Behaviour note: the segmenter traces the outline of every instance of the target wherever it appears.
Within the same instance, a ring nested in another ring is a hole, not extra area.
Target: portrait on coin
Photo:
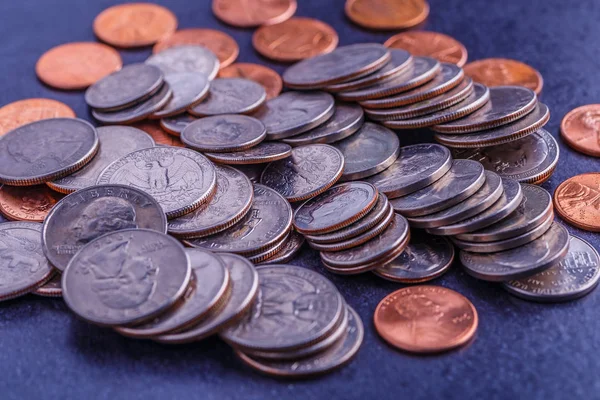
[[[83,245],[96,238],[107,233],[119,230],[133,228],[137,228],[135,207],[126,200],[116,197],[101,197],[92,201],[84,208],[79,216],[72,223],[71,229],[77,239],[78,244]]]

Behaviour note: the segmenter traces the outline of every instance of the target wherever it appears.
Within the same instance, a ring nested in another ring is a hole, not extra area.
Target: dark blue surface
[[[215,338],[193,345],[171,347],[123,338],[115,333],[75,320],[62,301],[28,296],[0,304],[0,399],[46,398],[51,399],[261,399],[272,398],[317,399],[405,399],[478,398],[545,399],[600,398],[600,289],[579,301],[557,305],[532,304],[510,296],[497,286],[472,279],[456,265],[450,273],[432,283],[458,290],[474,302],[481,320],[475,342],[461,350],[437,356],[417,357],[394,351],[378,338],[372,325],[372,314],[379,300],[399,286],[367,274],[354,277],[340,277],[323,272],[315,252],[307,250],[294,263],[313,267],[329,276],[362,318],[366,327],[365,341],[356,359],[344,369],[319,379],[299,382],[279,381],[259,375],[238,362],[229,347]],[[467,45],[470,60],[494,56],[519,59],[538,68],[546,80],[541,99],[550,106],[552,117],[547,129],[557,137],[561,116],[576,106],[600,101],[599,2],[594,0],[431,0],[431,15],[423,28],[447,33]],[[93,40],[92,21],[100,11],[118,1],[110,0],[2,0],[0,10],[0,105],[27,97],[50,97],[69,104],[79,116],[91,120],[81,92],[57,92],[38,83],[33,68],[42,52],[64,42]],[[263,62],[283,72],[283,65],[274,65],[257,56],[251,45],[252,30],[231,29],[216,20],[210,10],[210,0],[163,0],[179,19],[180,27],[212,27],[228,32],[240,43],[240,61]],[[339,33],[340,45],[370,41],[383,42],[392,33],[375,33],[357,28],[347,21],[343,12],[344,0],[299,0],[298,15],[315,17],[332,25]],[[556,173],[544,187],[551,191],[566,178],[579,173],[599,170],[598,160],[571,151],[561,141],[561,156]],[[151,50],[121,51],[125,64],[145,60]],[[417,133],[400,135],[405,144],[430,136]],[[598,247],[598,236],[569,228]]]

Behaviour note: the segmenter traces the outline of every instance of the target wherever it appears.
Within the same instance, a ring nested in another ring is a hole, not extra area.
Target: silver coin
[[[572,300],[585,296],[597,286],[600,276],[600,257],[597,251],[587,242],[580,238],[571,236],[569,242],[569,249],[565,258],[559,263],[542,272],[517,280],[513,280],[503,283],[504,288],[511,293],[524,299],[542,302],[555,302]]]
[[[260,177],[264,168],[264,164],[249,164],[245,165],[235,165],[235,169],[239,171],[248,177],[253,184],[260,183]]]
[[[85,101],[93,109],[105,111],[114,111],[129,107],[148,98],[158,91],[163,84],[163,74],[160,69],[155,66],[141,63],[126,65],[120,70],[113,73],[103,78],[89,87],[85,93]]]
[[[264,260],[259,263],[260,265],[286,263],[293,259],[302,247],[305,241],[304,236],[300,234],[295,231],[292,231],[284,244],[276,253]]]
[[[95,185],[98,178],[101,173],[109,164],[134,151],[155,146],[153,138],[145,132],[136,128],[125,126],[108,126],[96,128],[99,141],[99,147],[97,152],[93,159],[81,169],[67,176],[51,182],[47,183],[52,189],[64,193],[71,193],[75,191]]]
[[[490,171],[485,171],[485,182],[479,190],[465,200],[451,207],[436,213],[430,214],[424,216],[408,218],[411,227],[418,228],[432,228],[452,224],[463,220],[478,214],[493,205],[501,196],[504,190],[502,183],[502,179],[496,174]]]
[[[441,178],[451,168],[452,162],[452,158],[448,149],[440,145],[434,144],[418,144],[409,146],[401,147],[399,155],[395,162],[385,170],[373,176],[367,178],[366,181],[376,186],[379,191],[383,193],[389,198],[394,198],[410,194],[423,188],[431,184]]]
[[[90,161],[97,151],[99,143],[96,129],[86,121],[73,118],[56,118],[43,120],[24,125],[9,132],[0,138],[0,182],[10,185],[19,186],[28,186],[50,181],[69,175],[82,167]]]
[[[193,115],[201,117],[226,114],[244,114],[251,113],[259,108],[266,101],[266,92],[263,86],[251,80],[242,78],[219,78],[212,81],[210,85],[209,93],[205,100],[189,109],[188,112]]]
[[[280,251],[285,245],[289,238],[289,233],[286,235],[277,242],[265,249],[258,253],[251,255],[246,256],[249,261],[255,264],[257,264],[269,258],[273,255]]]
[[[267,101],[264,105],[254,116],[263,122],[267,129],[267,140],[274,140],[283,139],[306,132],[324,123],[332,117],[335,111],[335,103],[334,99],[330,94],[323,92],[296,92],[292,91],[283,93],[276,97]]]
[[[186,73],[183,72],[179,73],[169,73],[164,76],[165,81],[169,86],[173,92],[172,96],[165,106],[151,115],[150,118],[158,119],[183,113],[188,108],[200,102],[208,95],[209,87],[209,81],[205,75],[188,72]]]
[[[490,281],[507,281],[527,277],[547,269],[559,262],[567,255],[569,247],[569,233],[563,226],[555,222],[547,232],[537,239],[523,246],[504,251],[484,254],[460,251],[460,260],[467,273],[479,279]]]
[[[245,150],[255,146],[264,140],[266,136],[266,129],[262,122],[255,118],[243,115],[227,114],[222,115],[202,118],[188,125],[181,134],[181,140],[189,147],[202,152],[232,152]]]
[[[62,290],[61,281],[62,279],[61,274],[55,271],[55,272],[51,279],[49,280],[41,286],[39,286],[31,293],[38,296],[45,297],[62,297]]]
[[[208,201],[213,194],[216,186],[216,175],[214,166],[207,158],[193,150],[168,146],[161,146],[135,151],[114,162],[104,169],[96,183],[101,184],[121,184],[134,187],[144,191],[154,197],[162,207],[168,218],[173,218],[192,211]]]
[[[263,142],[253,147],[248,149],[235,152],[225,153],[204,153],[208,158],[216,163],[219,163],[239,166],[258,164],[263,164],[287,158],[292,155],[292,147],[288,144],[277,142]],[[261,166],[261,174],[265,167]]]
[[[154,65],[162,70],[164,74],[187,72],[202,74],[212,81],[215,78],[219,70],[220,64],[218,59],[214,53],[202,46],[186,45],[171,47],[151,56],[146,60],[146,64]]]
[[[175,116],[163,118],[160,121],[160,125],[166,132],[176,136],[180,136],[181,132],[191,123],[198,120],[198,118],[186,113],[175,115]]]
[[[421,216],[438,212],[451,207],[461,202],[469,197],[477,191],[485,182],[485,176],[483,166],[477,162],[464,163],[471,160],[455,160],[449,171],[439,180],[429,186],[408,195],[390,200],[390,202],[396,211],[401,214],[408,217]]]

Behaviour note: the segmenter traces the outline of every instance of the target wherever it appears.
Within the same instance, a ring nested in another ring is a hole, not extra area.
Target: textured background
[[[354,277],[340,277],[323,272],[315,252],[306,250],[293,263],[311,267],[329,276],[361,316],[366,326],[365,341],[356,359],[344,369],[319,379],[298,382],[278,381],[255,373],[238,362],[227,345],[214,338],[198,344],[171,347],[123,338],[115,333],[76,320],[61,301],[29,296],[0,304],[0,399],[46,398],[53,399],[85,398],[136,399],[196,398],[209,399],[324,398],[432,399],[449,398],[543,398],[547,399],[600,398],[600,382],[598,378],[600,351],[600,289],[581,300],[559,305],[532,304],[510,296],[497,285],[480,282],[466,275],[458,266],[432,284],[450,287],[467,296],[479,310],[480,327],[472,345],[443,355],[417,357],[395,351],[380,340],[372,327],[372,313],[382,297],[401,286],[366,274]],[[569,1],[559,0],[431,0],[431,14],[423,28],[447,33],[467,45],[470,59],[497,56],[519,59],[537,68],[546,80],[541,98],[551,109],[552,117],[547,129],[557,138],[561,116],[578,105],[599,101],[600,85],[598,42],[600,2],[592,0]],[[34,73],[35,62],[44,51],[64,42],[93,40],[92,21],[101,10],[119,2],[115,0],[2,0],[0,14],[0,105],[27,97],[49,97],[68,103],[80,117],[91,120],[81,92],[57,92],[38,83]],[[251,30],[234,29],[218,22],[210,11],[210,0],[162,0],[178,16],[180,27],[211,27],[228,32],[240,43],[240,61],[265,63],[282,72],[285,68],[260,59],[251,47]],[[315,17],[332,25],[339,33],[340,45],[371,41],[382,42],[393,33],[372,33],[352,25],[343,15],[344,0],[300,0],[297,15]],[[579,173],[598,170],[598,160],[571,151],[561,141],[561,156],[555,175],[543,186],[551,191],[566,178]],[[125,64],[145,60],[151,50],[121,51]],[[404,144],[431,139],[427,133],[400,134]],[[571,232],[599,245],[598,236],[569,228]]]

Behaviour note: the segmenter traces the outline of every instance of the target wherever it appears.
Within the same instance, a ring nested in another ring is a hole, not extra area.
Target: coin
[[[248,164],[244,165],[240,164],[241,165],[235,165],[235,169],[241,172],[248,177],[253,184],[260,183],[260,175],[261,175],[265,165],[263,164]],[[290,152],[291,154],[291,147]]]
[[[350,225],[365,216],[376,204],[378,197],[378,193],[374,186],[365,182],[350,182],[334,186],[323,193],[305,202],[295,211],[293,220],[294,226],[301,234],[322,234],[335,231]]]
[[[0,263],[3,273],[0,279],[0,300],[6,300],[21,296],[34,290],[53,277],[54,270],[42,252],[41,235],[42,225],[34,222],[5,222],[0,225],[0,244],[3,254]]]
[[[596,104],[591,104],[578,107],[572,110],[565,115],[561,123],[561,136],[568,145],[581,153],[597,157],[600,157],[600,144],[598,140],[598,136],[600,132],[596,129],[596,119],[599,115],[600,105]]]
[[[254,198],[252,184],[244,174],[232,167],[215,165],[217,184],[216,193],[206,206],[169,221],[168,228],[169,233],[177,237],[185,238],[207,236],[225,230],[233,225],[246,215],[252,205]]]
[[[208,201],[214,193],[216,185],[216,175],[214,166],[206,157],[192,150],[165,146],[160,146],[139,150],[131,153],[110,164],[101,174],[97,182],[99,184],[121,184],[135,187],[146,192],[156,199],[163,209],[168,218],[174,218],[192,211]]]
[[[388,168],[382,172],[366,179],[367,182],[371,183],[390,198],[394,198],[407,195],[423,188],[433,183],[438,180],[451,168],[452,160],[449,150],[441,145],[433,144],[418,144],[400,148],[400,153],[396,161]]]
[[[569,178],[560,184],[554,193],[554,206],[559,215],[570,224],[584,230],[595,232],[600,231],[600,212],[596,206],[596,199],[600,185],[600,173],[586,173]]]
[[[187,113],[183,113],[170,117],[162,118],[160,121],[160,127],[170,134],[179,137],[182,131],[191,123],[199,119]],[[183,144],[180,145],[183,147]]]
[[[264,260],[259,263],[260,265],[271,264],[286,263],[292,260],[302,247],[305,241],[305,239],[303,235],[296,232],[292,231],[289,235],[288,239],[281,248],[274,254],[270,257]]]
[[[277,192],[265,186],[256,184],[254,188],[254,200],[250,211],[237,223],[226,230],[219,233],[201,238],[186,240],[185,243],[191,246],[214,251],[224,251],[249,256],[257,254],[271,247],[282,240],[290,232],[292,220],[292,209],[288,202]]]
[[[585,296],[597,286],[600,275],[599,263],[600,257],[597,251],[587,242],[580,238],[571,236],[569,242],[569,250],[565,258],[559,263],[546,270],[525,278],[504,282],[503,287],[509,292],[524,299],[542,302],[556,302],[573,300]]]
[[[39,296],[46,297],[62,297],[62,290],[61,281],[62,277],[60,273],[55,273],[50,280],[49,280],[41,286],[38,287],[31,293]]]
[[[463,345],[470,341],[474,336],[478,326],[478,314],[472,303],[466,298],[453,290],[438,286],[421,285],[419,286],[402,288],[386,296],[378,305],[374,314],[374,323],[378,334],[392,346],[405,351],[416,353],[430,353],[446,351]]]
[[[429,3],[425,0],[347,0],[345,6],[346,15],[354,22],[359,25],[371,29],[386,30],[405,29],[413,27],[419,24],[425,20],[429,14]]]
[[[522,86],[533,90],[537,95],[541,92],[543,85],[543,79],[540,73],[530,66],[521,62],[515,60],[498,58],[490,58],[488,59],[478,60],[465,65],[465,73],[475,81],[490,87],[505,85],[513,85]]]
[[[264,88],[259,84],[251,80],[240,78],[218,78],[211,82],[208,96],[204,101],[188,110],[192,115],[201,117],[214,115],[231,114],[244,114],[251,113],[259,108],[266,101],[266,93]]]
[[[154,112],[150,117],[154,119],[158,119],[184,113],[188,107],[192,107],[202,101],[208,95],[209,89],[209,82],[204,75],[193,73],[171,73],[164,76],[164,79],[172,91],[172,96],[168,102],[160,109]]]
[[[93,28],[95,35],[101,40],[112,45],[119,47],[140,47],[150,45],[172,34],[177,27],[177,19],[173,13],[164,7],[155,4],[145,3],[134,3],[117,5],[107,8],[95,18]]]
[[[157,145],[163,145],[181,147],[186,147],[179,139],[180,138],[168,134],[159,126],[157,122],[149,121],[142,121],[144,122],[139,122],[132,125],[134,127],[142,130],[150,135],[154,140]]]
[[[96,129],[99,141],[99,148],[96,154],[92,160],[82,168],[72,174],[48,183],[52,189],[62,193],[71,193],[77,190],[89,187],[95,185],[97,180],[101,173],[108,165],[126,155],[136,150],[152,147],[156,144],[151,136],[139,129],[125,126],[107,126]]]
[[[202,152],[229,152],[242,151],[255,146],[265,139],[266,135],[266,129],[262,122],[252,117],[243,115],[225,114],[224,115],[202,118],[188,125],[181,134],[181,140],[189,147]]]
[[[213,253],[198,249],[184,249],[189,258],[192,272],[190,282],[183,296],[175,306],[146,323],[132,327],[115,327],[117,332],[126,336],[137,338],[150,338],[176,331],[182,330],[198,322],[217,307],[229,287],[229,272],[221,258]]]
[[[51,209],[61,199],[61,195],[49,189],[46,185],[42,185],[23,187],[3,185],[0,189],[0,211],[11,220],[35,222],[42,222]]]
[[[257,27],[263,25],[270,25],[282,22],[293,16],[297,8],[297,4],[296,0],[278,0],[265,2],[260,0],[252,0],[248,1],[242,0],[213,0],[212,5],[213,12],[219,19],[228,24],[233,26],[246,28],[251,27]]]
[[[274,244],[268,248],[264,250],[259,253],[248,256],[247,257],[250,262],[257,264],[269,258],[274,255],[282,249],[285,245],[289,237],[289,232],[287,235]]]
[[[200,74],[209,80],[213,80],[219,71],[220,64],[219,60],[213,51],[206,47],[201,45],[177,45],[177,46],[164,49],[148,58],[145,63],[158,67],[165,75],[176,73],[195,73]]]
[[[36,73],[39,79],[51,87],[67,90],[84,89],[113,72],[120,70],[123,64],[119,53],[112,48],[101,43],[85,42],[78,42],[64,44],[51,49],[42,55],[36,64]]]
[[[362,179],[376,174],[385,170],[397,160],[400,150],[400,142],[396,133],[386,128],[374,123],[368,122],[361,127],[357,133],[333,145],[342,152],[345,160],[344,169],[341,179],[343,181]]]
[[[421,216],[438,212],[451,207],[461,202],[469,197],[477,191],[484,183],[486,179],[483,166],[477,162],[466,160],[455,160],[450,169],[441,179],[430,185],[420,190],[405,196],[394,199],[390,201],[396,212],[409,217]]]
[[[334,147],[324,144],[314,144],[293,148],[291,157],[270,163],[263,172],[261,178],[261,183],[274,189],[281,194],[290,202],[302,201],[316,196],[325,191],[336,183],[341,176],[344,168],[344,155]]]
[[[387,47],[394,49],[403,49],[409,52],[415,56],[424,56],[436,58],[441,62],[453,63],[461,67],[466,63],[468,55],[467,50],[464,45],[455,39],[447,35],[438,32],[426,31],[408,31],[394,35],[383,44]]]
[[[0,138],[0,182],[16,186],[29,186],[57,179],[70,174],[87,164],[95,154],[98,148],[98,136],[95,128],[86,121],[74,118],[53,118],[34,122],[14,129]]]
[[[259,64],[245,63],[236,63],[222,69],[219,73],[219,77],[224,78],[244,78],[259,83],[265,89],[267,96],[267,100],[277,97],[280,93],[283,87],[282,79],[278,73],[272,69]]]
[[[73,110],[65,104],[55,100],[42,98],[31,98],[17,101],[6,105],[0,108],[0,136],[1,136],[14,129],[29,123],[45,119],[56,118],[74,118],[75,114]]]
[[[275,142],[263,142],[249,149],[230,153],[205,153],[206,157],[217,163],[236,165],[245,165],[262,164],[284,159],[292,155],[292,148],[287,144]]]
[[[336,48],[339,40],[338,35],[332,27],[316,19],[295,17],[283,22],[258,28],[253,34],[252,41],[255,50],[265,57],[278,61],[289,62],[300,60],[331,52]]]
[[[507,281],[527,277],[547,269],[564,259],[568,252],[569,246],[569,232],[561,225],[555,222],[546,233],[537,239],[523,246],[504,251],[484,254],[460,251],[460,259],[467,273],[479,279],[490,281]]]

